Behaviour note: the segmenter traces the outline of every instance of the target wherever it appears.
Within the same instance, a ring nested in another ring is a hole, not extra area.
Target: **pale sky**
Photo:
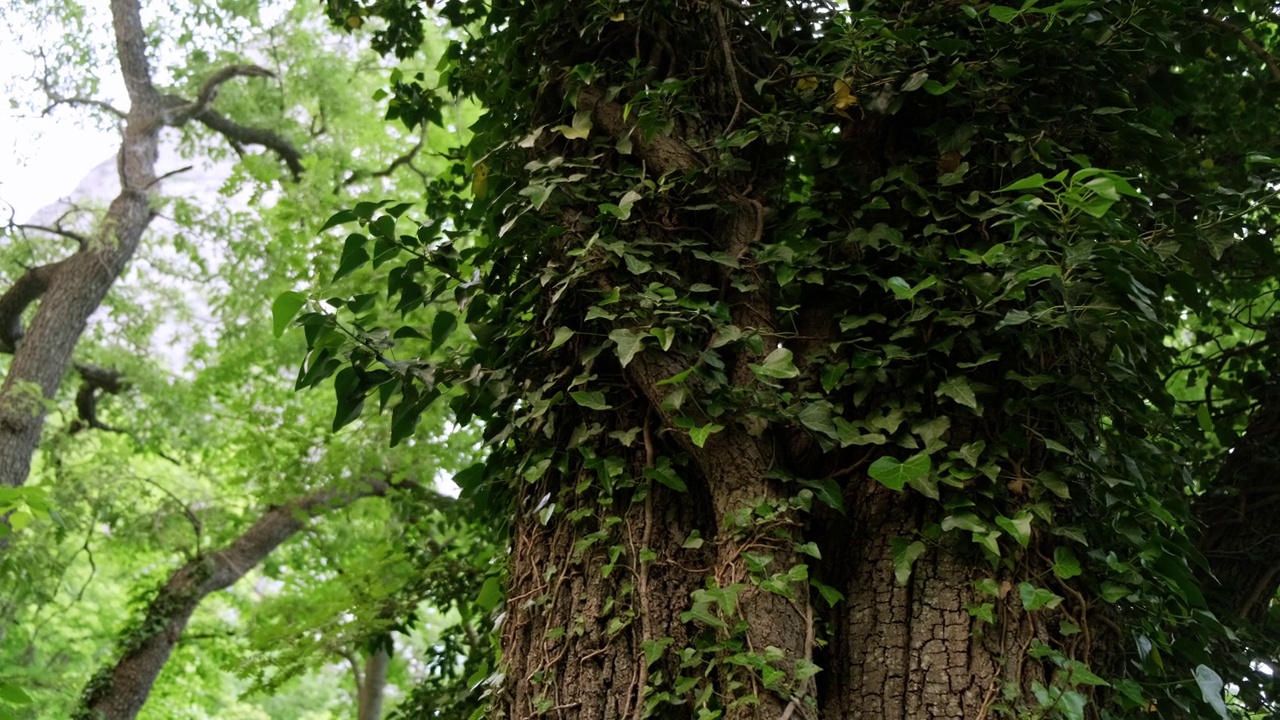
[[[0,225],[10,220],[10,204],[17,222],[23,222],[39,209],[70,193],[89,170],[110,157],[118,145],[118,136],[114,131],[94,129],[84,108],[61,107],[46,117],[22,107],[21,98],[11,96],[15,90],[20,92],[32,84],[22,80],[30,77],[33,67],[31,59],[12,43],[0,43],[0,201]],[[102,79],[105,97],[114,96],[118,80],[116,67],[110,67]]]

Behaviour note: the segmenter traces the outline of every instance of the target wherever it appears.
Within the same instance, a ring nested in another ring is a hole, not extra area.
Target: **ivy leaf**
[[[562,345],[575,335],[575,331],[567,327],[561,326],[555,332],[552,343],[548,348],[548,350],[552,350]]]
[[[980,412],[975,393],[966,377],[962,376],[953,376],[942,382],[935,393],[935,396],[945,396],[976,411]]]
[[[1070,549],[1064,546],[1058,546],[1054,552],[1054,561],[1053,572],[1059,578],[1064,580],[1081,575],[1083,571],[1079,561],[1074,555]]]
[[[784,347],[778,347],[769,354],[760,365],[750,364],[750,369],[758,376],[783,379],[793,378],[799,376],[799,371],[794,364],[792,352]]]
[[[1023,582],[1018,585],[1020,598],[1024,609],[1031,611],[1047,608],[1051,609],[1060,604],[1063,598],[1046,589],[1037,587],[1028,582]]]
[[[582,391],[570,393],[571,398],[580,406],[594,410],[602,411],[611,409],[612,406],[608,404],[602,392],[598,391]]]
[[[581,110],[575,113],[571,126],[561,125],[552,129],[559,132],[567,139],[586,139],[589,135],[593,125],[591,118],[591,112],[588,110]]]
[[[1031,536],[1032,516],[1030,512],[1024,510],[1011,519],[1004,516],[996,517],[995,524],[1007,532],[1023,547],[1027,547]]]
[[[995,327],[996,331],[1006,327],[1017,326],[1025,323],[1029,321],[1031,316],[1026,310],[1017,309],[1008,311],[1005,316]]]
[[[624,328],[617,328],[610,333],[609,337],[617,346],[616,351],[621,364],[625,368],[642,348],[646,336]]]
[[[304,304],[306,296],[299,292],[293,291],[288,291],[281,294],[272,304],[273,326],[274,337],[279,338]]]
[[[814,401],[806,404],[796,417],[805,427],[833,438],[837,437],[837,431],[832,419],[832,405],[826,401]]]
[[[891,457],[883,457],[872,463],[867,471],[871,476],[885,486],[895,491],[901,491],[907,483],[917,479],[929,473],[931,469],[931,459],[928,455],[916,454],[903,463]]]
[[[899,586],[905,586],[909,580],[914,562],[926,552],[926,545],[920,541],[915,541],[908,544],[903,538],[892,538],[891,543],[895,576]]]
[[[529,197],[532,204],[535,210],[540,210],[549,198],[553,190],[553,186],[543,185],[532,184],[520,190],[519,195]]]
[[[1204,664],[1199,664],[1194,671],[1194,676],[1203,698],[1223,720],[1229,720],[1229,714],[1223,699],[1224,683],[1219,674]]]
[[[725,428],[721,425],[710,423],[701,427],[693,427],[689,428],[689,433],[692,440],[697,447],[704,447],[706,441],[710,435]]]

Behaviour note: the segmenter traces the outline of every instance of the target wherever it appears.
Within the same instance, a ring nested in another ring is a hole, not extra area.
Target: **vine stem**
[[[641,618],[641,644],[638,662],[636,700],[634,720],[641,720],[644,712],[644,699],[648,676],[648,661],[643,646],[651,640],[651,633],[647,589],[647,579],[649,560],[643,556],[651,541],[653,522],[653,510],[652,489],[651,485],[646,492],[644,502],[644,527],[641,540],[639,570],[637,581]],[[650,424],[652,413],[652,408],[646,415],[643,427],[643,436],[645,447],[645,468],[653,468],[655,455]]]

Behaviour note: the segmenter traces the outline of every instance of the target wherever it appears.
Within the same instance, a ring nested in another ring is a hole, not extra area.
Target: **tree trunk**
[[[252,65],[229,65],[207,77],[195,101],[164,93],[154,86],[147,54],[148,45],[138,0],[111,0],[111,10],[116,52],[131,105],[127,113],[116,110],[125,123],[117,160],[121,189],[90,238],[56,228],[29,228],[79,240],[80,250],[65,259],[30,269],[0,296],[0,351],[14,354],[0,389],[0,487],[14,487],[24,484],[45,423],[46,402],[55,394],[71,362],[73,352],[86,323],[129,262],[156,213],[153,206],[161,179],[156,174],[159,132],[166,126],[180,126],[194,119],[239,145],[256,144],[270,149],[298,176],[301,172],[300,154],[289,141],[271,130],[244,126],[220,115],[210,107],[219,86],[232,78],[271,76],[270,72]],[[23,312],[39,302],[29,327],[23,328]],[[58,100],[54,101],[111,107],[95,100]]]
[[[97,234],[73,256],[52,265],[30,271],[49,276],[37,285],[20,280],[0,300],[0,307],[9,314],[0,321],[14,356],[0,390],[0,486],[19,486],[27,479],[32,455],[38,445],[46,411],[44,401],[54,396],[69,365],[73,351],[85,324],[132,256],[154,213],[151,202],[156,182],[155,166],[160,128],[164,127],[162,96],[152,84],[145,34],[137,0],[112,0],[111,7],[117,54],[131,104],[118,157],[121,192],[111,203]],[[25,335],[19,326],[21,312],[37,299],[41,302]]]
[[[277,547],[303,528],[310,517],[333,508],[344,506],[362,497],[385,494],[389,486],[380,481],[366,479],[358,492],[326,490],[273,507],[241,535],[221,550],[199,556],[174,572],[149,603],[139,624],[128,630],[121,639],[122,653],[113,665],[102,668],[86,685],[77,717],[86,720],[129,720],[137,715],[193,613],[206,596],[231,585],[255,567]]]
[[[393,642],[391,635],[382,638],[378,647],[369,653],[362,675],[357,676],[358,690],[358,720],[381,720],[388,668],[390,663],[390,648]]]

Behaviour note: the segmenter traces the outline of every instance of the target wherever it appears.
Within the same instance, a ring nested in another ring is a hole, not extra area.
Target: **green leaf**
[[[318,232],[322,232],[335,226],[351,222],[357,220],[358,216],[351,209],[344,209],[337,212],[330,217],[319,230]]]
[[[702,448],[711,434],[723,430],[723,426],[714,423],[710,423],[701,427],[693,427],[689,428],[689,434],[695,446]]]
[[[33,518],[31,513],[24,511],[18,511],[13,513],[8,517],[9,524],[14,532],[20,532],[28,527]]]
[[[994,19],[1001,23],[1007,24],[1021,14],[1018,10],[1010,7],[998,5],[993,5],[988,9],[988,14]]]
[[[931,469],[931,459],[928,455],[916,454],[906,461],[901,462],[891,457],[883,457],[872,463],[868,470],[870,476],[892,490],[901,491],[908,482],[919,478],[929,473]]]
[[[797,415],[797,419],[807,428],[834,438],[838,436],[832,420],[832,412],[833,408],[828,401],[813,401],[806,404]]]
[[[803,682],[814,676],[823,669],[814,663],[803,658],[798,658],[795,664],[795,676],[798,681]]]
[[[966,377],[962,376],[952,376],[940,383],[934,395],[940,397],[945,396],[976,411],[979,409],[975,393]]]
[[[1011,192],[1043,188],[1046,182],[1045,178],[1040,173],[1036,173],[1028,177],[1014,182],[996,191],[1002,193]],[[999,6],[992,6],[990,11],[994,14]],[[1002,8],[1005,10],[1012,10],[1009,8]]]
[[[593,124],[591,118],[591,112],[588,110],[581,110],[575,113],[571,126],[561,125],[552,129],[559,132],[567,139],[586,139],[590,134]]]
[[[0,699],[14,705],[30,705],[34,700],[19,686],[14,684],[5,682],[0,684]]]
[[[540,210],[549,198],[553,190],[553,186],[535,184],[532,184],[520,190],[519,195],[528,197],[535,210]]]
[[[657,481],[667,487],[682,493],[689,491],[687,485],[671,466],[668,457],[660,457],[654,466],[645,468],[643,473],[646,478]]]
[[[274,336],[279,338],[305,303],[306,296],[299,292],[293,291],[286,291],[276,298],[272,305],[273,327]]]
[[[553,350],[568,341],[576,332],[567,327],[562,326],[556,329],[551,345],[548,348],[548,350]]]
[[[433,352],[443,346],[450,336],[458,326],[457,318],[452,313],[442,310],[438,312],[433,320],[432,329],[431,347]]]
[[[794,364],[792,352],[784,347],[778,347],[769,354],[760,365],[750,364],[750,369],[758,376],[783,379],[793,378],[799,376],[799,371]]]
[[[649,336],[640,334],[625,328],[617,328],[610,333],[609,337],[616,345],[616,352],[621,364],[625,368],[643,347],[644,341]]]
[[[577,405],[594,410],[602,411],[611,409],[612,406],[607,403],[603,393],[599,391],[582,391],[578,392],[571,392],[570,396]]]
[[[1204,664],[1200,664],[1194,670],[1194,677],[1205,702],[1210,705],[1222,720],[1229,720],[1230,716],[1223,697],[1224,683],[1219,674]]]
[[[895,577],[900,586],[907,586],[914,562],[926,552],[926,547],[924,543],[918,540],[908,544],[904,539],[895,537],[891,539]]]
[[[1020,546],[1027,547],[1031,536],[1032,514],[1026,510],[1019,512],[1013,519],[1002,516],[996,517],[995,524],[1011,535]]]
[[[368,238],[360,233],[353,233],[346,238],[338,268],[333,277],[333,283],[351,273],[369,261],[370,257],[366,249]]]
[[[1031,611],[1047,608],[1051,609],[1060,604],[1063,598],[1046,589],[1037,587],[1027,582],[1023,582],[1018,585],[1020,597],[1024,609]]]
[[[1054,561],[1053,572],[1059,578],[1064,580],[1081,575],[1083,571],[1079,561],[1075,556],[1070,549],[1064,546],[1057,546],[1054,551]]]
[[[499,603],[503,597],[503,591],[498,578],[491,576],[486,579],[481,588],[476,600],[476,604],[486,612],[492,611]]]

